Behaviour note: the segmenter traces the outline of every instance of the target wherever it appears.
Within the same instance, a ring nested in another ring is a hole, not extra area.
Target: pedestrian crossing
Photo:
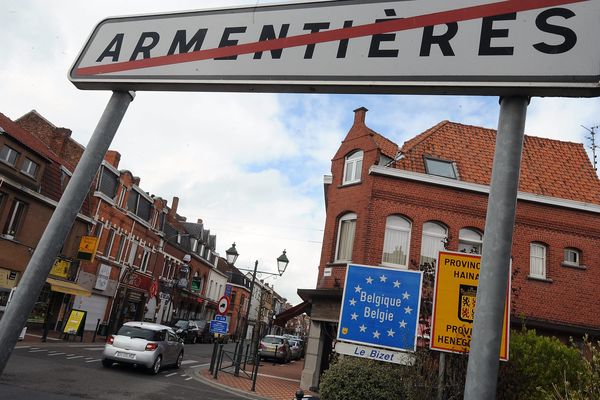
[[[20,345],[13,348],[16,350],[21,350],[26,353],[42,355],[45,353],[46,357],[51,357],[55,359],[60,359],[71,360],[75,362],[81,362],[88,364],[100,363],[102,359],[98,357],[94,357],[94,352],[102,351],[105,346],[76,347],[80,354],[73,352],[67,352],[45,348],[41,348],[33,346],[24,345]],[[183,372],[181,370],[165,369],[157,375],[164,378],[174,378],[179,377],[186,381],[194,379],[194,377]],[[197,360],[188,359],[182,361],[182,368],[193,370],[204,367],[208,367],[209,363],[202,363]]]

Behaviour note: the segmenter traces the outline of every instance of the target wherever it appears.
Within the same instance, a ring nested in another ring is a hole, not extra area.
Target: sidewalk
[[[28,343],[35,342],[40,343],[42,336],[42,329],[27,329],[26,334],[24,339],[17,343]],[[63,334],[57,331],[49,331],[46,339],[47,343],[53,343],[66,342]],[[90,331],[85,331],[83,337],[83,343],[92,343],[94,339],[94,332]],[[82,341],[82,338],[79,336],[69,335],[68,340],[70,342],[78,343]],[[106,340],[105,336],[96,335],[95,342],[100,344],[104,344]]]
[[[215,380],[208,369],[202,369],[197,371],[197,376],[202,380],[211,385],[231,389],[249,395],[255,396],[256,398],[278,400],[294,400],[296,392],[300,387],[300,379],[304,364],[304,360],[299,360],[284,364],[274,364],[269,361],[261,361],[256,382],[255,392],[251,392],[252,380],[241,372],[239,378],[230,373],[219,371],[218,375],[218,379]],[[249,364],[246,368],[248,375],[251,375],[252,366]],[[304,390],[305,396],[315,395],[317,394]]]

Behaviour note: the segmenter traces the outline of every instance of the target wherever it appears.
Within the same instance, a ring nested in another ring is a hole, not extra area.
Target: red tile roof
[[[595,172],[582,144],[548,139],[525,135],[519,190],[525,192],[547,196],[596,204],[600,204],[600,181]],[[401,151],[404,157],[396,163],[396,168],[425,173],[423,155],[455,162],[461,181],[486,185],[490,185],[496,134],[496,130],[445,121],[440,123],[408,141],[402,146]]]

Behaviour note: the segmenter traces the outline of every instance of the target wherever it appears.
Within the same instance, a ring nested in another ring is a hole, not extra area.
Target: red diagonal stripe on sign
[[[346,28],[325,31],[271,40],[203,50],[187,53],[177,54],[89,67],[78,68],[74,74],[79,77],[118,72],[218,58],[289,48],[375,35],[385,33],[396,32],[455,22],[470,20],[492,16],[589,1],[590,0],[508,0],[500,2],[429,14]]]

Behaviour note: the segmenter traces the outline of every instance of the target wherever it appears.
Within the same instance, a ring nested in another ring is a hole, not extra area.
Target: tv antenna
[[[597,159],[596,150],[599,146],[595,144],[595,139],[596,131],[600,126],[594,126],[590,128],[580,125],[589,132],[590,132],[590,136],[586,136],[586,139],[590,139],[591,143],[590,149],[592,150],[593,160],[593,166],[595,171],[597,171]]]

